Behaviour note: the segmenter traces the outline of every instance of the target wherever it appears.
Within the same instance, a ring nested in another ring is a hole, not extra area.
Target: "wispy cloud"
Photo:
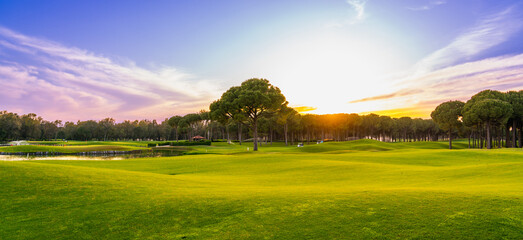
[[[437,6],[441,5],[446,4],[446,1],[430,1],[425,5],[413,7],[407,7],[407,9],[414,11],[422,11],[429,10]]]
[[[349,17],[345,18],[346,19],[332,21],[327,23],[325,26],[329,28],[333,27],[336,28],[342,27],[355,24],[364,20],[366,15],[366,9],[365,7],[367,0],[346,0],[346,2],[350,7],[349,13]]]
[[[472,57],[490,48],[498,45],[506,41],[517,32],[520,31],[523,25],[523,21],[520,15],[520,9],[515,6],[513,6],[495,14],[486,17],[480,20],[477,25],[467,30],[448,45],[436,51],[419,62],[416,66],[416,74],[419,75],[438,69],[450,66],[468,60]]]
[[[420,61],[409,71],[403,77],[397,78],[396,90],[391,93],[355,100],[348,103],[355,104],[361,104],[368,102],[378,105],[387,105],[391,108],[381,113],[400,115],[410,114],[428,117],[431,111],[441,102],[456,99],[466,101],[474,94],[485,89],[493,89],[503,91],[523,89],[523,54],[494,57],[480,60],[471,60],[476,56],[488,49],[500,44],[508,40],[523,28],[523,23],[518,4],[502,11],[479,20],[477,24],[461,34],[453,41],[446,46],[434,52]]]
[[[409,80],[417,84],[393,93],[353,101],[350,103],[356,103],[368,101],[375,101],[376,104],[380,101],[385,101],[393,107],[391,109],[382,111],[384,113],[400,116],[406,113],[417,113],[413,115],[428,117],[431,111],[439,104],[445,101],[452,100],[458,100],[467,101],[473,94],[486,89],[493,89],[502,91],[517,90],[523,90],[523,54],[517,55],[495,57],[477,61],[470,62],[437,70]],[[423,87],[423,91],[418,90]]]
[[[79,48],[69,47],[51,41],[24,35],[0,26],[0,52],[3,56],[0,62],[0,108],[23,113],[35,112],[49,119],[75,120],[80,119],[98,119],[109,116],[122,120],[145,118],[158,119],[175,114],[184,114],[199,108],[206,108],[208,103],[216,96],[217,87],[212,81],[201,79],[172,67],[162,67],[155,69],[145,69],[130,61],[117,61]]]
[[[357,103],[371,101],[380,100],[384,100],[398,97],[421,93],[424,91],[420,89],[404,89],[393,93],[375,96],[361,99],[351,101],[348,103]]]
[[[352,8],[355,12],[356,14],[353,20],[354,21],[360,21],[364,19],[365,15],[365,8],[366,0],[347,0],[347,2]]]
[[[293,107],[297,112],[302,113],[316,110],[317,109],[316,107],[306,106],[297,106]]]

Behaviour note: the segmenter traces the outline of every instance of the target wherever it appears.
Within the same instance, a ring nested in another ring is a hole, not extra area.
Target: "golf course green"
[[[252,152],[252,143],[229,145],[225,143],[215,143],[211,146],[193,146],[184,156],[112,160],[80,160],[0,161],[0,239],[459,239],[523,239],[523,151],[519,149],[467,149],[465,141],[456,141],[452,151],[445,142],[386,143],[370,140],[349,141],[307,145],[303,147],[285,146],[281,143],[262,145],[259,152]],[[124,142],[128,148],[138,147]]]

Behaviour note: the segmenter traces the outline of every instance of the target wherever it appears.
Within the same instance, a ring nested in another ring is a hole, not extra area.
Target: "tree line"
[[[208,112],[203,111],[200,113],[189,114],[183,117],[175,117],[159,122],[155,120],[136,120],[132,121],[128,120],[118,123],[112,118],[107,118],[97,121],[92,120],[73,122],[64,122],[60,120],[52,121],[47,121],[33,113],[22,115],[5,111],[0,111],[0,142],[4,142],[23,139],[26,140],[51,140],[55,139],[78,140],[96,140],[100,141],[111,140],[162,140],[189,139],[196,134],[203,134],[202,130],[206,124],[204,120]]]
[[[90,120],[74,122],[47,121],[33,113],[22,115],[5,111],[0,111],[0,141],[4,142],[14,140],[51,140],[55,139],[78,140],[182,140],[190,140],[195,136],[200,135],[208,139],[239,142],[254,141],[253,132],[245,122],[231,120],[223,121],[213,120],[208,111],[202,111],[181,116],[174,116],[161,122],[155,120],[125,121],[117,123],[111,118],[106,118],[98,121]],[[286,107],[276,112],[268,113],[260,117],[258,124],[258,137],[259,143],[269,144],[274,141],[281,141],[291,145],[297,142],[309,143],[323,140],[342,141],[364,138],[369,138],[384,141],[421,141],[436,140],[445,135],[432,120],[406,117],[400,118],[394,118],[372,114],[367,115],[349,114],[328,114],[322,115],[308,114],[302,115],[290,107]]]
[[[454,138],[469,138],[469,147],[522,147],[523,91],[502,93],[498,91],[487,90],[474,95],[468,102],[451,101],[440,104],[431,114],[432,119],[426,119],[405,117],[395,118],[373,114],[364,115],[340,113],[319,115],[313,114],[299,114],[295,109],[291,108],[280,90],[265,79],[249,79],[238,86],[232,87],[209,106],[210,111],[205,111],[167,118],[161,122],[154,120],[139,120],[116,123],[114,119],[108,118],[98,121],[91,120],[74,122],[47,121],[33,113],[22,115],[5,111],[0,112],[0,141],[4,142],[12,140],[49,140],[53,139],[86,140],[190,140],[199,135],[211,140],[242,143],[246,141],[253,142],[255,150],[264,144],[270,144],[275,141],[281,141],[288,145],[297,142],[307,144],[323,141],[343,141],[366,138],[391,142],[426,141],[449,140],[449,148]]]
[[[298,141],[308,143],[319,140],[323,141],[327,140],[342,141],[364,138],[370,138],[385,141],[423,141],[438,140],[443,132],[432,120],[414,119],[409,117],[395,118],[373,114],[362,116],[355,114],[335,114],[317,115],[309,114],[301,115],[295,110],[289,107],[285,98],[278,88],[270,84],[268,80],[255,78],[244,81],[240,86],[232,87],[222,94],[221,98],[213,102],[210,106],[210,118],[221,125],[227,133],[227,139],[236,138],[241,144],[243,135],[242,130],[245,125],[252,138],[255,152],[259,145],[271,143],[275,140],[283,140],[286,144]],[[233,137],[229,134],[231,130],[236,132]]]

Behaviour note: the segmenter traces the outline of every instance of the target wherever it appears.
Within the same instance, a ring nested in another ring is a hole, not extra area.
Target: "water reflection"
[[[191,150],[187,147],[176,147],[158,147],[150,149],[127,151],[96,151],[72,153],[52,152],[30,152],[26,153],[20,152],[16,153],[4,152],[0,152],[0,160],[7,161],[37,160],[120,160],[134,158],[156,157],[177,156],[183,155]]]

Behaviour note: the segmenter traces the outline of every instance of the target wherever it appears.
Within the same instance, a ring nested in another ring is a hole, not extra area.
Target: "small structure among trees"
[[[192,137],[193,142],[194,141],[199,141],[207,139],[206,138],[199,135]]]

